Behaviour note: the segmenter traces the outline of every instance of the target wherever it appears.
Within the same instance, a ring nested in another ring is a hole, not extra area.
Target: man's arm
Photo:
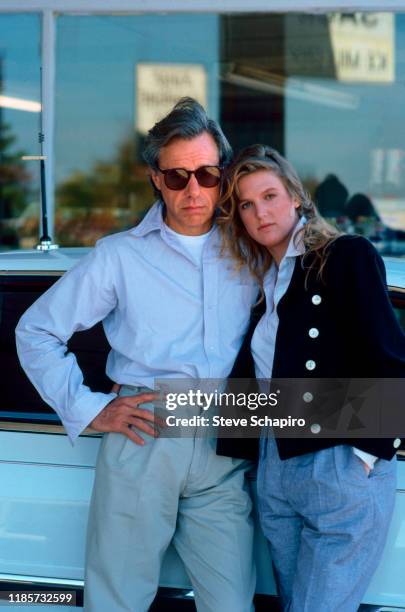
[[[108,316],[118,303],[110,258],[105,245],[99,243],[93,251],[68,272],[32,305],[21,318],[16,329],[17,349],[21,364],[33,384],[42,397],[59,415],[72,442],[89,425],[99,431],[120,431],[139,444],[142,439],[128,426],[134,426],[153,436],[155,431],[148,422],[155,420],[150,412],[138,408],[138,404],[152,399],[151,394],[143,394],[133,398],[117,398],[117,394],[93,392],[83,383],[83,376],[74,354],[68,351],[67,342],[74,332],[89,328]]]

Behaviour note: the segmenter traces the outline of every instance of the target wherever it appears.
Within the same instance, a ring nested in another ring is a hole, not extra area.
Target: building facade
[[[246,3],[230,0],[219,5],[211,0],[200,1],[70,0],[20,0],[17,12],[15,2],[0,0],[0,249],[33,247],[40,233],[40,162],[28,158],[45,154],[47,195],[51,233],[59,244],[67,246],[90,246],[101,236],[136,224],[151,204],[152,194],[141,154],[143,137],[156,120],[165,114],[181,95],[191,95],[202,102],[210,115],[219,120],[234,149],[256,142],[264,142],[278,149],[293,163],[324,216],[346,231],[355,231],[371,238],[383,254],[405,255],[405,4],[403,0],[384,2],[258,1]],[[44,134],[44,143],[39,144],[38,133]]]

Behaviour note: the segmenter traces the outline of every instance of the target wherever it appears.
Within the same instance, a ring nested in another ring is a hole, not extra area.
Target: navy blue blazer
[[[403,378],[405,383],[405,336],[400,327],[388,297],[384,264],[380,255],[368,240],[360,236],[345,235],[338,238],[328,247],[329,253],[321,280],[317,275],[318,269],[316,265],[307,276],[309,260],[304,263],[302,257],[297,257],[290,285],[278,305],[279,324],[276,338],[273,368],[273,378],[329,379],[342,378]],[[349,444],[379,457],[389,459],[393,457],[399,442],[393,438],[319,438],[315,436],[308,438],[276,438],[280,457],[284,459],[340,444]],[[255,378],[254,365],[250,347],[253,332],[265,309],[263,302],[253,311],[250,326],[230,376],[234,378]],[[253,459],[257,457],[258,444],[256,439],[218,439],[216,451],[220,454]],[[314,338],[307,332],[314,328],[318,333]],[[312,362],[312,369],[308,369],[308,361]]]

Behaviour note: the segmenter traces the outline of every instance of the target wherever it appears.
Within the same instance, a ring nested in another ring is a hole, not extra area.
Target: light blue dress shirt
[[[220,234],[215,226],[204,243],[201,263],[196,260],[168,228],[162,219],[162,203],[156,203],[138,226],[130,230],[101,239],[94,249],[34,303],[21,318],[16,330],[18,355],[25,371],[43,398],[58,413],[72,442],[95,417],[117,395],[92,392],[83,382],[83,377],[74,355],[67,351],[66,343],[74,332],[89,328],[101,320],[112,351],[108,355],[106,371],[109,377],[119,383],[154,388],[155,378],[224,378],[228,376],[240,347],[249,321],[251,307],[257,297],[257,286],[247,271],[235,272],[234,262],[229,256],[220,257]]]
[[[251,348],[255,366],[255,374],[258,379],[270,379],[272,375],[276,340],[279,321],[277,310],[278,303],[287,291],[293,274],[296,258],[306,251],[300,236],[296,241],[295,236],[305,224],[306,220],[303,216],[298,222],[294,230],[285,254],[281,261],[278,270],[274,260],[266,275],[264,281],[264,289],[266,300],[266,311],[259,322],[252,337]],[[375,456],[353,447],[354,453],[362,459],[372,469],[377,458]]]

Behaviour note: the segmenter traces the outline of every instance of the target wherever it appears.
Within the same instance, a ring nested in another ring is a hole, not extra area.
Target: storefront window
[[[218,119],[235,149],[256,142],[264,142],[277,148],[291,160],[323,214],[342,230],[367,235],[384,254],[405,255],[405,15],[389,13],[269,14],[202,15],[60,16],[57,22],[56,119],[56,226],[58,242],[67,245],[92,245],[99,236],[128,227],[138,222],[153,200],[141,154],[144,135],[181,95],[192,95],[204,103],[210,115]]]
[[[222,105],[227,133],[236,147],[255,141],[261,141],[280,149],[295,166],[322,213],[342,230],[360,233],[370,238],[383,254],[405,255],[405,16],[388,13],[335,14],[326,15],[291,14],[282,16],[237,15],[223,18],[223,48],[226,61],[223,74],[224,83]]]
[[[23,155],[39,155],[38,139],[40,102],[40,21],[39,15],[13,14],[0,14],[0,250],[32,246],[38,240],[39,210],[39,173],[38,162],[22,161]]]
[[[214,117],[218,117],[220,99],[218,69],[219,17],[214,15],[145,15],[141,16],[62,16],[58,19],[57,38],[56,131],[56,230],[58,242],[63,245],[92,245],[100,236],[132,226],[137,223],[154,200],[141,156],[143,139],[147,131],[159,117],[163,116],[181,95],[191,95],[203,103]]]

